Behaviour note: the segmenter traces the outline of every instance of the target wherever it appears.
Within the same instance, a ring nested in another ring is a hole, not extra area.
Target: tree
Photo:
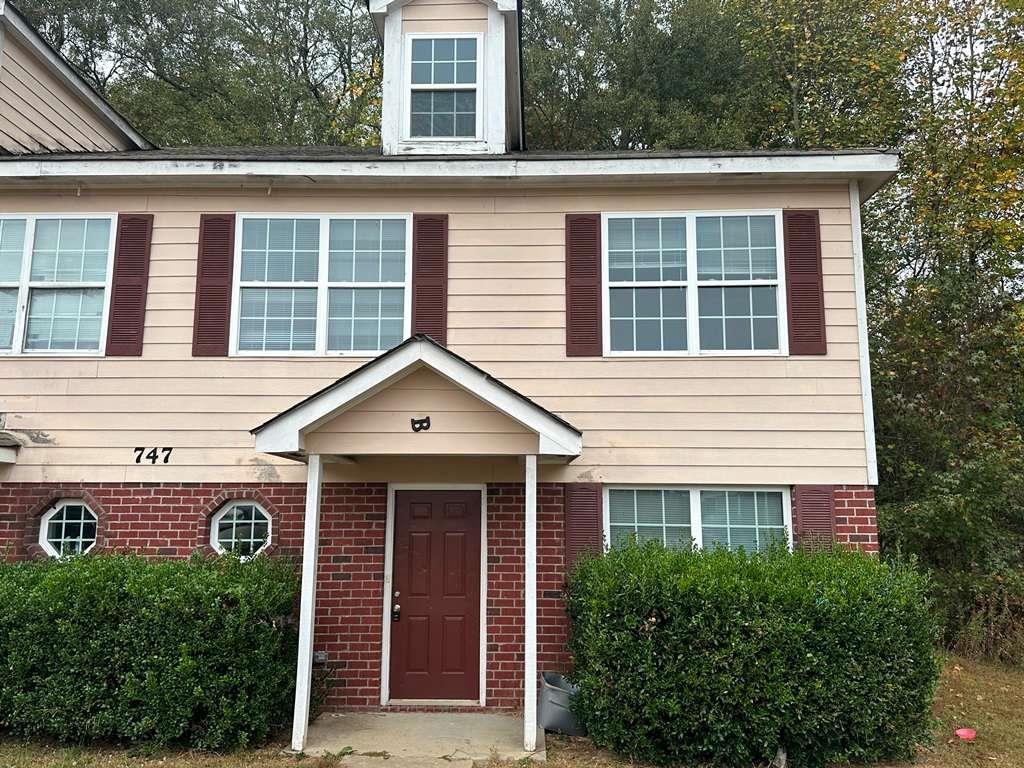
[[[362,0],[200,0],[185,5],[173,0],[100,0],[96,3],[79,0],[59,0],[55,3],[32,0],[25,7],[26,14],[59,49],[152,140],[161,145],[194,144],[379,144],[380,50]]]

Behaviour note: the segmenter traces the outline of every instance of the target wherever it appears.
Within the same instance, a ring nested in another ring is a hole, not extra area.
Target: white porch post
[[[323,464],[321,455],[309,455],[308,462],[303,541],[298,654],[292,738],[291,746],[294,751],[301,752],[305,747],[309,716],[316,589],[322,469]]]
[[[537,455],[526,455],[525,460],[525,587],[524,592],[525,610],[524,663],[524,750],[530,752],[536,750],[537,710],[537,593],[537,575],[536,571],[537,557],[536,535],[537,531]]]

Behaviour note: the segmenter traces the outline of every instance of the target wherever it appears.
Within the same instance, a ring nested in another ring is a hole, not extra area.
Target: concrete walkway
[[[474,762],[486,761],[494,757],[504,760],[519,760],[523,758],[539,761],[546,759],[543,729],[538,729],[536,753],[524,753],[522,744],[523,722],[520,716],[491,713],[360,712],[322,715],[310,726],[305,753],[312,755],[350,753],[342,763],[353,768],[470,768]]]

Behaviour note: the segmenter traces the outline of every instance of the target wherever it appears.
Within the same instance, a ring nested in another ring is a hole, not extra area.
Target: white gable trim
[[[304,435],[421,367],[429,368],[538,435],[540,455],[577,457],[582,451],[582,438],[580,433],[554,417],[542,408],[498,383],[490,376],[433,342],[420,338],[415,338],[385,354],[340,382],[254,430],[256,450],[263,453],[280,454],[293,454],[304,450]]]
[[[370,13],[375,15],[380,14],[385,14],[409,4],[414,0],[370,0],[369,7]],[[478,0],[482,3],[503,12],[515,12],[517,9],[516,0]]]

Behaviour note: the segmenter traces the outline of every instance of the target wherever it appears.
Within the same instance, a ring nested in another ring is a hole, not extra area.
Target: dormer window
[[[482,117],[480,99],[481,66],[480,62],[481,35],[452,35],[441,37],[410,35],[408,47],[408,112],[406,124],[406,135],[409,140],[478,140],[482,138]]]

